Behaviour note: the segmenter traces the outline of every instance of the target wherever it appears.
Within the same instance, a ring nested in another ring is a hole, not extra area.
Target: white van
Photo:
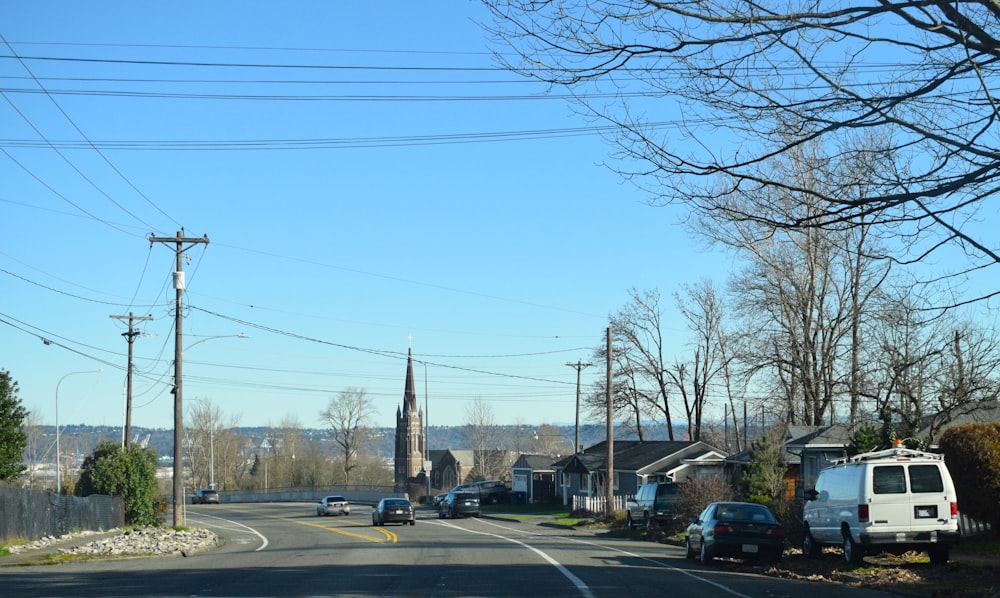
[[[832,466],[820,472],[815,488],[805,492],[803,550],[806,556],[819,557],[823,546],[843,546],[845,560],[858,565],[866,553],[886,552],[898,554],[910,550],[927,551],[933,564],[947,563],[951,546],[959,540],[957,498],[953,481],[941,455],[902,448],[897,442],[895,448],[863,454],[836,461]]]

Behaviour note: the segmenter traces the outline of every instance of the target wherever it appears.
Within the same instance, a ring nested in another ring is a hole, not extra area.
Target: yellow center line
[[[321,524],[308,522],[284,517],[272,516],[272,518],[279,519],[302,525],[314,527],[346,536],[373,542],[382,544],[387,543],[395,544],[398,540],[398,536],[394,533],[382,527],[375,527],[374,529],[384,535],[386,539],[375,538],[362,534],[335,527],[331,527]],[[365,524],[349,522],[345,522],[360,526]]]

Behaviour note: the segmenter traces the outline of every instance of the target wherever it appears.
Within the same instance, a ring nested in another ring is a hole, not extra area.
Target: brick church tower
[[[408,354],[403,403],[401,408],[397,407],[394,465],[394,488],[396,492],[409,492],[409,485],[422,473],[425,451],[425,441],[423,424],[424,414],[418,407],[415,391],[412,351],[408,349]]]

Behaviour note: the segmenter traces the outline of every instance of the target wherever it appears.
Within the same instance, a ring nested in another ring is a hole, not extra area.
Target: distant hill
[[[69,425],[60,429],[60,442],[63,452],[85,456],[91,453],[101,439],[108,439],[121,442],[122,432],[121,427],[101,426]],[[430,450],[449,449],[471,449],[469,438],[470,426],[431,426],[428,431],[428,444]],[[173,457],[173,429],[133,428],[133,439],[153,448],[162,457]],[[534,426],[499,426],[499,437],[504,448],[529,452],[534,445]],[[395,428],[376,428],[372,440],[365,448],[368,452],[391,459],[394,452]],[[321,453],[334,455],[336,451],[327,429],[306,428],[299,430],[307,442],[319,442]],[[45,453],[51,455],[51,447],[56,439],[54,426],[39,426],[41,436],[36,450],[39,454],[31,456],[32,461],[39,461]],[[584,448],[605,440],[605,426],[593,424],[581,425],[580,436]],[[268,427],[239,427],[234,429],[237,434],[249,437],[254,446],[263,446]],[[574,425],[562,426],[552,426],[567,452],[571,451],[574,434]],[[665,427],[649,426],[647,430],[647,440],[667,440]],[[623,433],[615,438],[626,440],[636,438]]]

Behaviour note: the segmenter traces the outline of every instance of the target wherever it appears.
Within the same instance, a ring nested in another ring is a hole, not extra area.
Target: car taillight
[[[713,530],[714,534],[718,535],[723,534],[733,533],[734,531],[733,527],[727,524],[719,523],[714,526]]]
[[[766,535],[777,537],[784,537],[783,529],[779,527],[775,527],[767,530]]]
[[[958,511],[957,502],[951,502],[950,505],[950,514],[951,518],[957,518],[958,514]]]
[[[859,522],[865,523],[869,522],[870,517],[869,508],[868,504],[858,504],[858,518]]]

